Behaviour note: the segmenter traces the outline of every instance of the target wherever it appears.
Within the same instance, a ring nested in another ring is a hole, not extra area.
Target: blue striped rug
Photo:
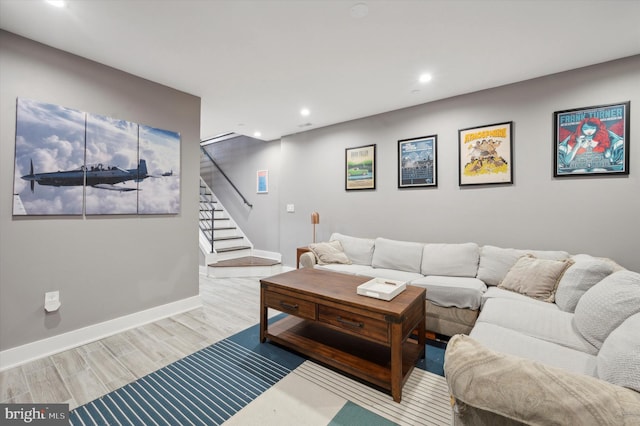
[[[71,411],[69,417],[70,425],[219,425],[228,420],[292,372],[312,383],[324,388],[341,397],[347,402],[343,408],[329,424],[333,426],[356,425],[448,425],[451,421],[447,390],[442,371],[444,348],[428,344],[427,357],[417,363],[415,372],[405,386],[402,404],[396,403],[387,395],[308,361],[304,358],[276,345],[259,343],[259,326],[256,325],[175,362],[104,396]],[[269,320],[274,321],[281,317],[277,316]]]
[[[220,425],[292,371],[290,369],[226,339],[169,365],[138,380],[70,412],[70,424],[75,425]]]

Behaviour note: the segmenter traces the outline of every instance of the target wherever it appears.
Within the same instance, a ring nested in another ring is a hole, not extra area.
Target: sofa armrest
[[[313,268],[317,263],[316,257],[315,256],[313,252],[304,252],[300,257],[300,266],[304,268],[309,267]]]
[[[490,350],[468,336],[456,335],[450,339],[446,349],[444,370],[452,398],[454,423],[459,425],[474,424],[517,424],[564,425],[568,424],[611,425],[640,424],[640,393],[607,382],[594,377],[572,373],[533,361]]]

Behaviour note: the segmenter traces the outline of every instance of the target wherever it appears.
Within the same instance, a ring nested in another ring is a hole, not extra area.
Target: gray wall
[[[3,31],[0,35],[0,189],[2,196],[0,205],[0,351],[154,307],[198,295],[198,247],[197,222],[198,172],[195,166],[199,160],[200,102],[199,98],[45,46]],[[18,96],[179,132],[182,138],[181,159],[181,212],[178,216],[64,217],[12,218],[16,102]],[[44,292],[60,290],[62,305],[59,313],[44,315]]]
[[[508,247],[539,249],[561,249],[571,252],[611,257],[627,268],[640,272],[640,150],[638,146],[640,129],[640,55],[630,58],[431,103],[289,136],[282,138],[279,200],[280,248],[285,263],[293,267],[295,260],[295,248],[309,243],[311,238],[310,212],[319,211],[318,240],[326,240],[334,231],[365,237],[382,237],[425,242],[473,242]],[[625,101],[631,100],[630,176],[586,178],[553,178],[553,111]],[[514,121],[514,184],[504,186],[458,187],[458,129],[505,121]],[[402,190],[397,189],[397,140],[432,134],[438,134],[438,188]],[[375,191],[344,191],[345,148],[377,143],[377,187]],[[296,212],[292,214],[285,211],[286,203],[296,204]]]
[[[244,136],[238,137],[206,146],[207,151],[212,155],[216,162],[253,207],[248,207],[233,188],[217,169],[209,166],[210,162],[204,158],[201,168],[203,177],[233,219],[249,238],[256,249],[274,252],[279,252],[279,211],[278,207],[281,158],[279,141],[267,142]],[[256,175],[257,170],[268,170],[268,193],[257,194]]]

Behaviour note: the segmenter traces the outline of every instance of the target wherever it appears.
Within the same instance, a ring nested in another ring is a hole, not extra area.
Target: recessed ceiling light
[[[46,0],[46,2],[53,6],[60,8],[65,7],[66,4],[64,0]]]
[[[419,82],[422,83],[426,83],[430,81],[431,81],[432,77],[431,74],[426,73],[419,75]]]
[[[262,136],[261,132],[257,131],[255,132],[254,133],[254,137],[258,138]]]
[[[369,7],[364,3],[358,3],[356,4],[350,8],[350,13],[353,18],[358,19],[362,18],[367,16],[369,12]]]
[[[303,116],[309,116],[310,114],[310,110],[306,108],[302,108],[304,109],[301,109],[300,114]]]

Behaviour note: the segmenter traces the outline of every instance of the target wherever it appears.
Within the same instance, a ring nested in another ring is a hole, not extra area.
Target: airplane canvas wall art
[[[180,134],[127,121],[78,111],[42,102],[19,98],[17,104],[15,172],[14,183],[14,215],[80,215],[131,214],[178,214],[180,210]]]

